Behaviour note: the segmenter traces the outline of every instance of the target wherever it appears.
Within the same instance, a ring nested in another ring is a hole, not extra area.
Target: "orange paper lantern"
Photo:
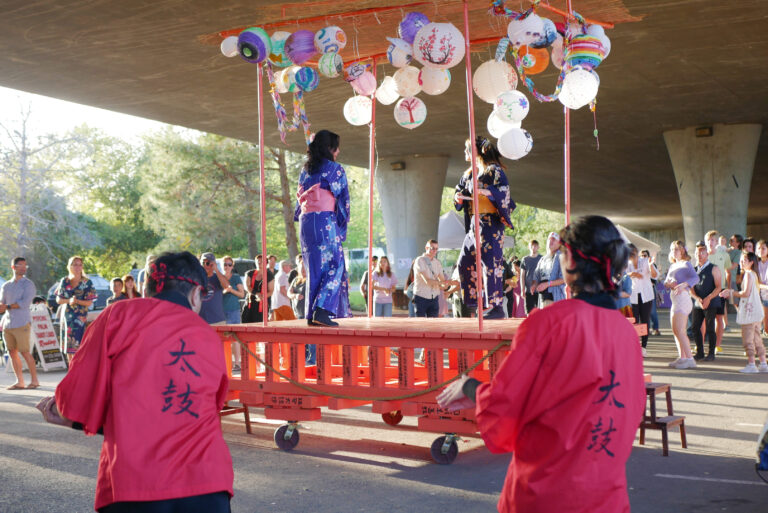
[[[523,61],[524,70],[527,75],[534,75],[543,72],[547,67],[549,63],[549,54],[546,49],[542,48],[540,49],[532,48],[526,45],[519,47],[518,54]]]

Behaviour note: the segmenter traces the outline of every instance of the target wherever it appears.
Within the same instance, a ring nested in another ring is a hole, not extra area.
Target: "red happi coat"
[[[141,298],[115,303],[103,311],[89,328],[68,373],[56,389],[56,403],[62,415],[71,420],[82,423],[87,434],[93,434],[103,427],[104,436],[98,473],[95,508],[99,509],[114,502],[163,500],[226,491],[233,495],[233,471],[231,457],[222,435],[218,413],[226,398],[228,382],[221,340],[209,325],[190,309],[165,300]]]
[[[518,329],[511,350],[491,383],[484,383],[477,388],[477,422],[487,447],[494,453],[514,452],[498,505],[500,512],[549,512],[620,513],[629,511],[625,467],[644,410],[645,398],[641,350],[635,329],[617,310],[594,306],[579,298],[559,302],[533,313]]]

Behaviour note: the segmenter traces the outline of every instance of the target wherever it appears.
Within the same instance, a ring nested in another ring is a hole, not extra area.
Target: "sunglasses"
[[[213,265],[213,262],[206,261],[202,264],[206,267]]]
[[[224,263],[224,266],[227,267],[232,267],[233,265],[233,263]]]

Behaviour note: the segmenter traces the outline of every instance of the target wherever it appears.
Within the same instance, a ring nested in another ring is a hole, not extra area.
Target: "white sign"
[[[46,371],[54,369],[65,369],[66,365],[64,361],[50,316],[48,309],[45,304],[40,304],[31,306],[31,343],[37,350],[43,370]]]

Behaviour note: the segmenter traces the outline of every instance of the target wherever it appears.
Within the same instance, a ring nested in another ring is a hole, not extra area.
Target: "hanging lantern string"
[[[299,90],[293,95],[293,119],[289,122],[286,111],[282,103],[277,87],[274,71],[271,63],[268,61],[266,66],[268,78],[270,85],[270,93],[275,111],[278,125],[278,132],[283,143],[286,143],[286,133],[289,131],[296,131],[300,125],[302,126],[307,144],[311,143],[311,137],[310,124],[307,117],[305,107],[303,96],[303,91]]]
[[[599,151],[599,138],[597,125],[596,114],[596,98],[590,102],[589,107],[593,114],[594,127],[593,134],[596,140],[596,150]]]

